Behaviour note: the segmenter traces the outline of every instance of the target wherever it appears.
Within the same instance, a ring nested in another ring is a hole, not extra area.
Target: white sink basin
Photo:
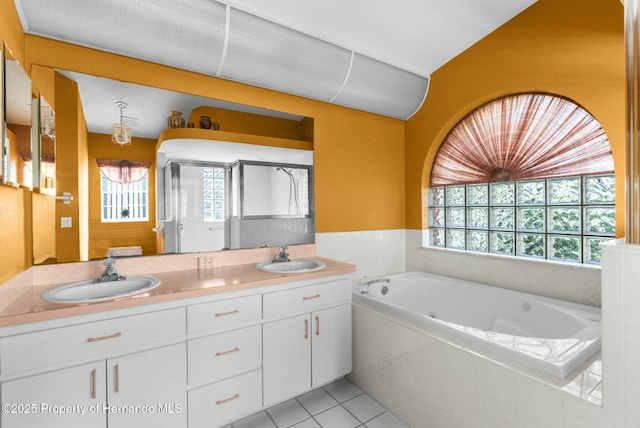
[[[95,283],[93,279],[73,283],[65,285],[49,290],[42,295],[43,299],[51,302],[66,303],[85,303],[94,302],[129,296],[148,291],[158,286],[161,282],[158,278],[151,276],[129,276],[124,280],[100,282]]]
[[[317,260],[309,259],[292,259],[286,262],[274,262],[270,260],[268,261],[262,262],[256,265],[257,270],[274,273],[299,273],[316,271],[325,267],[325,263]]]

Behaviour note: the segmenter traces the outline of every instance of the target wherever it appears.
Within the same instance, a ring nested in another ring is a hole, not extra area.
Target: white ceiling
[[[532,4],[535,0],[287,0],[55,0],[14,0],[26,32],[124,55],[134,55],[159,63],[215,75],[213,47],[198,42],[204,40],[219,40],[219,33],[226,29],[210,22],[220,15],[221,4],[243,11],[413,74],[427,78],[437,69]],[[168,111],[184,109],[187,114],[194,103],[202,101],[175,93],[76,74],[74,80],[78,81],[90,131],[106,133],[119,114],[114,101],[125,101],[129,106],[123,115],[135,118],[133,135],[154,138],[165,128]],[[134,44],[144,55],[132,51]]]

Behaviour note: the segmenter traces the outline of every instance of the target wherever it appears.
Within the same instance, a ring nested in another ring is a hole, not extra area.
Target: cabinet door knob
[[[305,328],[305,333],[304,338],[307,339],[308,339],[309,335],[309,323],[308,319],[306,319],[304,320]]]
[[[309,300],[316,299],[321,297],[320,294],[314,294],[316,295],[309,296],[305,296],[302,298],[304,301]]]
[[[317,316],[315,317],[316,323],[316,336],[319,336],[320,334],[320,323],[319,316]]]

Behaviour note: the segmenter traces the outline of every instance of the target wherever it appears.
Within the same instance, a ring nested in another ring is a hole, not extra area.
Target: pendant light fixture
[[[120,145],[131,145],[131,128],[128,126],[123,124],[123,109],[127,108],[127,104],[121,101],[117,101],[116,105],[120,110],[120,124],[112,124],[112,143]]]

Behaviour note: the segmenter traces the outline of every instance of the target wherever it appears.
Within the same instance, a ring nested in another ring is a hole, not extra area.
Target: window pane
[[[518,216],[518,230],[521,231],[544,232],[545,228],[545,210],[543,206],[539,208],[517,208]]]
[[[437,206],[444,206],[444,187],[433,187],[429,188],[428,195],[428,207]]]
[[[615,203],[615,177],[612,175],[607,175],[605,176],[593,176],[585,178],[585,203],[590,204],[596,204],[600,203],[613,204]]]
[[[468,249],[472,251],[476,251],[487,252],[488,250],[488,232],[484,231],[468,231]]]
[[[465,249],[465,230],[447,229],[446,234],[446,247],[449,248],[461,249]]]
[[[148,197],[147,193],[148,183],[148,176],[146,175],[138,182],[123,184],[108,180],[105,175],[101,173],[101,221],[106,222],[121,222],[144,221],[148,221]]]
[[[429,245],[436,247],[444,247],[445,243],[444,242],[445,233],[445,229],[444,229],[432,228],[434,229],[429,229],[428,238],[429,236]]]
[[[577,237],[550,235],[548,242],[548,250],[549,258],[555,260],[573,262],[581,262],[581,256],[582,252],[581,247],[581,238]]]
[[[488,220],[488,208],[468,208],[468,214],[467,227],[473,229],[487,229],[489,221]]]
[[[448,227],[465,228],[465,208],[447,208],[446,219],[447,225]]]
[[[517,234],[517,254],[521,256],[533,257],[538,258],[545,258],[545,236],[541,234]]]
[[[585,234],[594,234],[615,236],[615,231],[616,213],[614,207],[609,207],[593,206],[591,207],[585,207]]]
[[[580,177],[574,177],[572,178],[549,179],[549,204],[580,204],[581,200],[580,195]]]
[[[600,245],[603,242],[609,241],[611,239],[609,238],[584,237],[585,258],[584,262],[588,264],[601,264],[602,258],[602,251]]]
[[[485,184],[481,184],[479,185],[468,185],[467,188],[468,201],[468,205],[488,205],[488,186]]]
[[[443,193],[447,209],[429,208],[428,227],[438,227],[435,235],[430,233],[429,238],[446,247],[520,256],[579,263],[599,264],[602,257],[598,243],[615,237],[615,179],[612,173],[594,175],[502,182],[484,183],[435,187],[440,205]],[[434,192],[430,190],[429,198],[434,198]]]
[[[428,213],[428,223],[429,227],[443,227],[445,224],[445,220],[444,216],[445,210],[442,208],[429,208]]]
[[[491,232],[491,253],[510,254],[514,254],[514,234],[509,232]]]
[[[548,229],[550,232],[571,233],[581,233],[581,222],[580,207],[550,207],[548,213],[549,220]]]
[[[490,183],[491,201],[491,205],[513,205],[515,200],[515,191],[513,182],[506,183]]]
[[[515,213],[513,208],[491,208],[491,229],[508,230],[513,230],[515,222]]]
[[[446,189],[446,204],[449,206],[461,206],[465,204],[465,186],[447,186]]]
[[[545,203],[545,180],[536,180],[534,181],[523,181],[517,182],[517,200],[519,205],[539,205]]]

